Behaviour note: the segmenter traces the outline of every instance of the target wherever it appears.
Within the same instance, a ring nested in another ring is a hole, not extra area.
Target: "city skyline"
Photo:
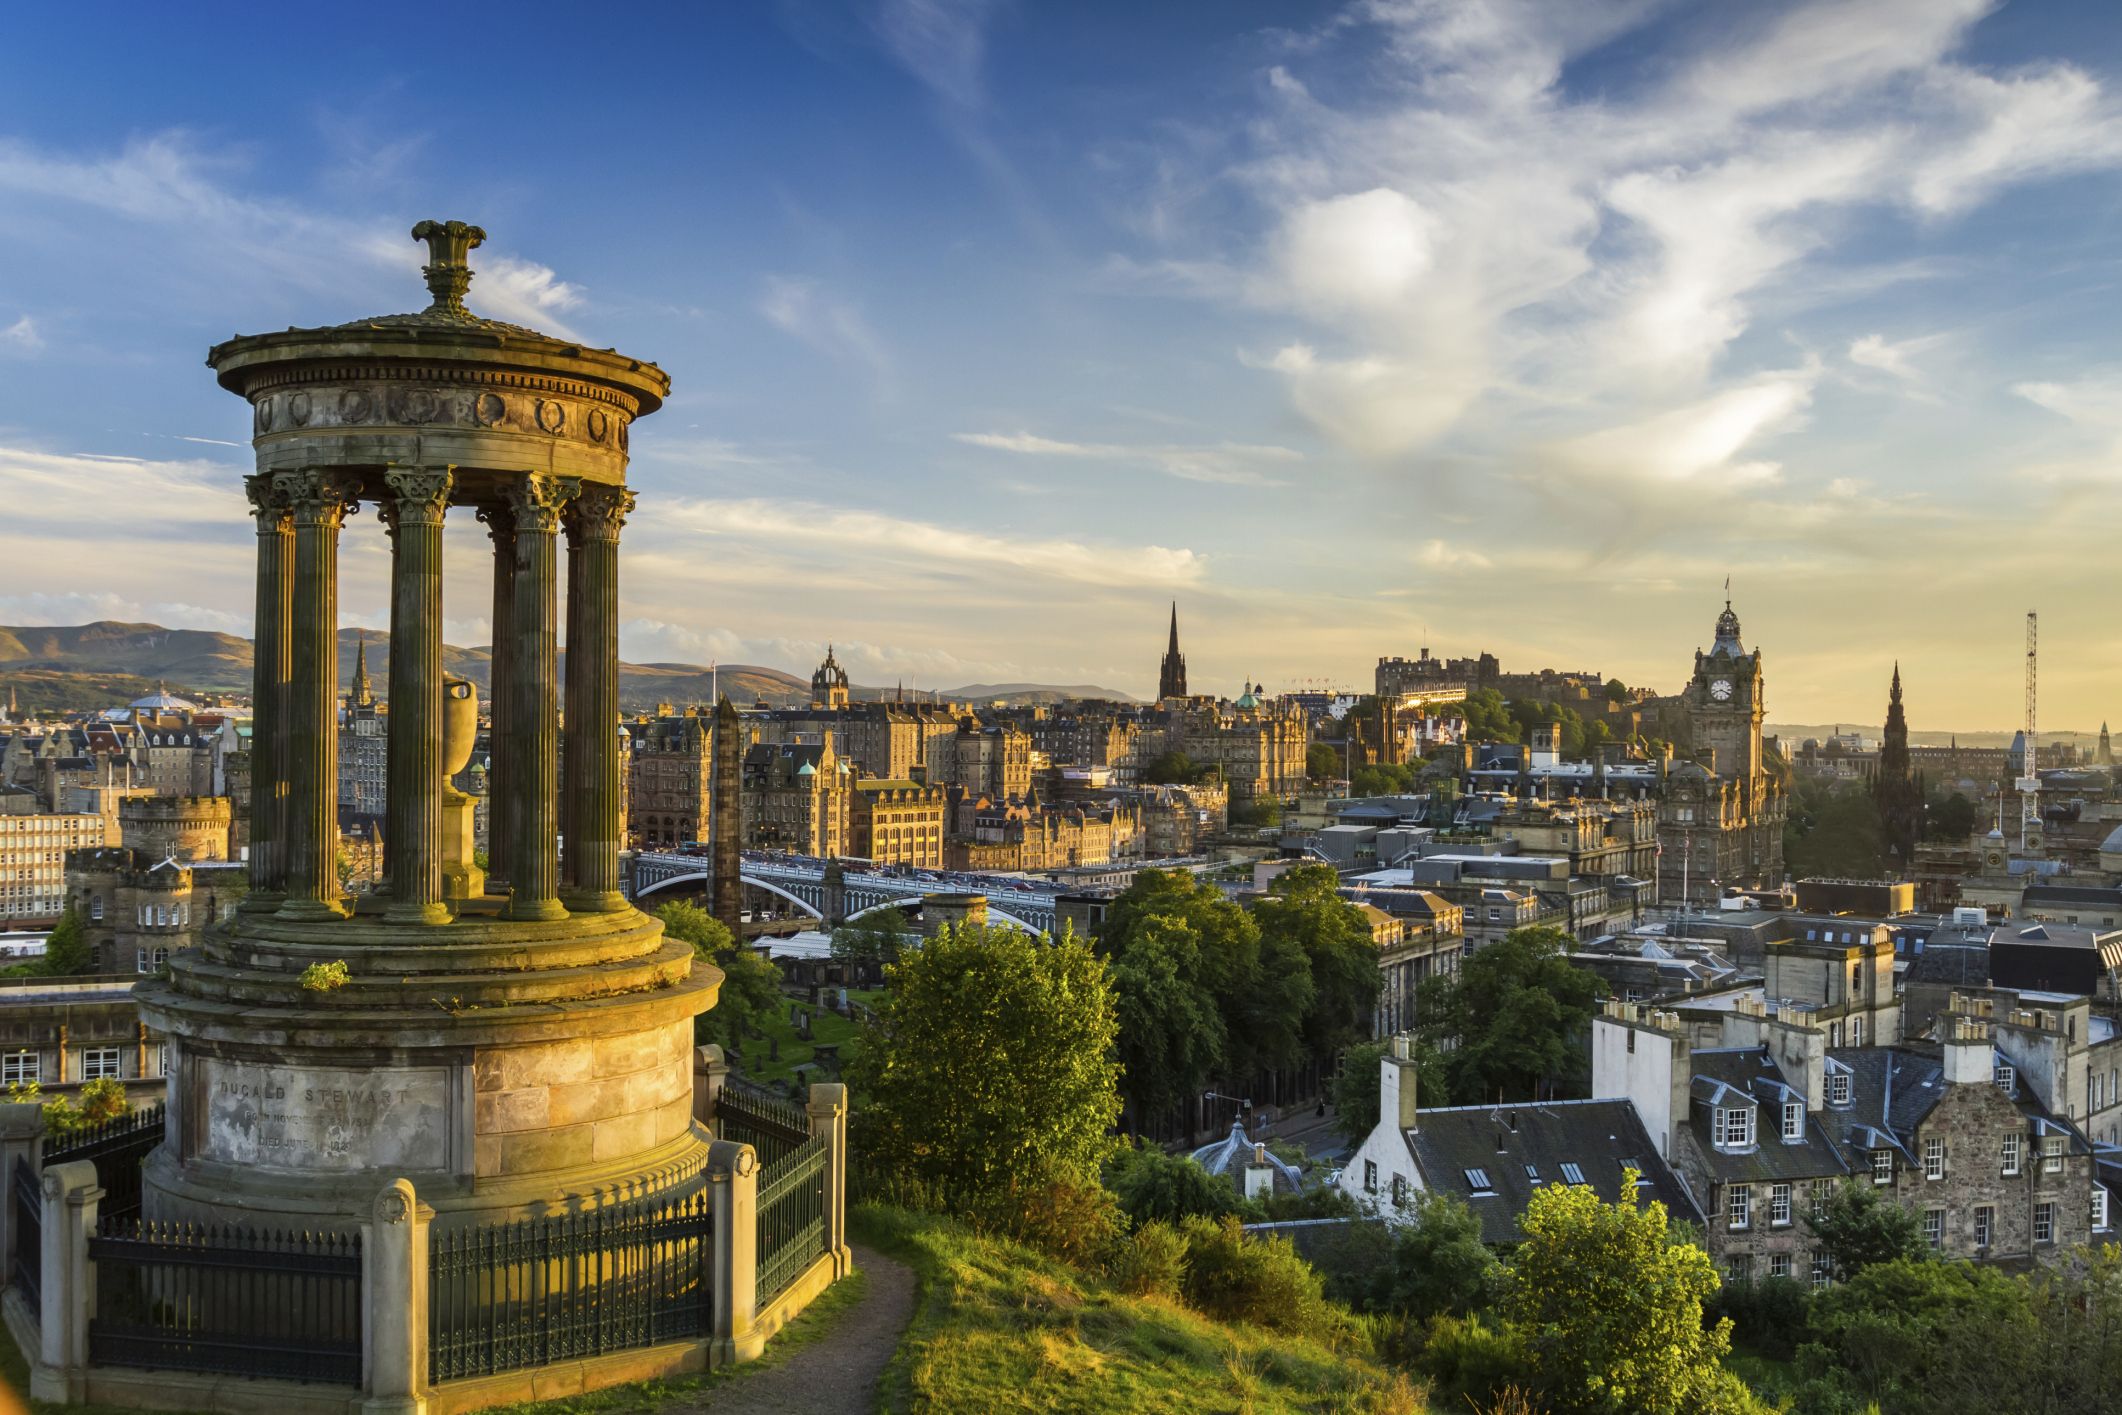
[[[2110,715],[2118,635],[2066,567],[2099,563],[2122,425],[2114,261],[2101,240],[2122,159],[2118,39],[2092,9],[1935,3],[1775,7],[1733,18],[1655,4],[1555,11],[1388,6],[1138,11],[903,1],[845,15],[805,5],[692,20],[638,50],[572,53],[564,81],[597,112],[576,130],[536,125],[550,32],[531,24],[482,35],[479,55],[345,40],[300,15],[272,28],[140,9],[125,47],[91,53],[27,16],[0,67],[0,371],[16,394],[0,411],[1,623],[121,618],[250,632],[242,415],[197,364],[229,332],[415,307],[419,217],[465,217],[490,229],[469,300],[478,311],[660,360],[676,390],[633,448],[643,508],[622,588],[628,659],[755,662],[806,675],[830,641],[859,681],[1100,683],[1148,697],[1173,597],[1196,692],[1367,680],[1378,655],[1494,651],[1514,668],[1591,669],[1670,692],[1709,638],[1727,574],[1747,638],[1770,666],[1770,720],[1877,722],[1898,659],[1918,731],[2017,726],[2024,612],[2041,610],[2043,719],[2087,732]],[[345,623],[386,623],[384,537],[364,519],[346,537]],[[475,524],[451,526],[450,639],[484,643]],[[283,124],[214,117],[230,91]],[[330,44],[310,66],[267,65],[269,54]],[[60,102],[91,84],[109,103]]]

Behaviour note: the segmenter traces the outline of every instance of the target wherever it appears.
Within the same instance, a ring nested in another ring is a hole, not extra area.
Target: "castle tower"
[[[1185,657],[1180,653],[1175,600],[1172,604],[1168,648],[1161,662],[1158,695],[1159,700],[1182,699],[1188,696]]]
[[[1893,673],[1878,772],[1872,789],[1882,822],[1887,861],[1891,868],[1904,875],[1913,865],[1914,849],[1921,832],[1923,802],[1920,789],[1912,773],[1900,675],[1897,662]]]
[[[251,406],[257,471],[246,480],[258,533],[249,897],[236,915],[135,990],[142,1020],[167,1036],[171,1077],[165,1136],[143,1173],[146,1217],[346,1229],[370,1214],[378,1191],[405,1177],[445,1225],[581,1210],[701,1183],[710,1137],[692,1118],[693,1018],[714,1005],[721,976],[620,893],[621,761],[617,724],[618,536],[635,498],[626,488],[628,425],[660,408],[670,383],[656,365],[475,316],[464,304],[480,228],[453,221],[420,223],[431,302],[424,311],[231,339],[208,354],[219,383]],[[342,525],[364,502],[376,508],[390,542],[387,889],[351,909],[337,878],[337,564]],[[449,512],[476,513],[493,540],[493,807],[501,891],[455,900],[446,892],[445,779],[476,704],[442,672],[442,528]],[[318,985],[310,964],[344,964],[344,980]],[[569,645],[563,682],[556,653],[563,612]],[[568,568],[564,607],[557,591],[563,540]]]

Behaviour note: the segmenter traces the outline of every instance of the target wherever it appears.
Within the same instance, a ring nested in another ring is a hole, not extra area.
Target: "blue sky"
[[[1708,637],[1727,574],[1780,721],[1875,720],[1897,656],[1918,728],[2009,727],[2017,718],[2023,613],[2042,610],[2044,722],[2082,729],[2111,714],[2121,642],[2108,585],[2122,454],[2121,25],[2110,6],[1907,0],[1800,5],[1374,3],[1309,5],[874,3],[656,7],[601,21],[580,7],[134,7],[12,15],[0,61],[0,623],[120,617],[246,630],[249,534],[238,491],[248,419],[199,362],[227,335],[419,307],[415,220],[454,216],[484,225],[473,308],[656,359],[674,376],[673,401],[638,430],[624,598],[628,657],[811,666],[830,640],[861,682],[1090,681],[1147,693],[1174,597],[1199,688],[1363,682],[1380,653],[1497,651],[1510,666],[1592,668],[1670,690]],[[368,520],[348,534],[344,613],[384,623],[383,539]],[[478,528],[452,529],[451,636],[483,642]]]

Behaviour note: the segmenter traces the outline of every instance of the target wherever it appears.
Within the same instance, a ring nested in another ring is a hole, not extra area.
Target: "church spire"
[[[365,661],[365,631],[357,632],[357,649],[352,681],[350,699],[353,705],[359,707],[371,706],[373,702]]]
[[[1168,647],[1160,666],[1158,697],[1160,701],[1187,697],[1186,663],[1179,646],[1175,600],[1172,604]]]

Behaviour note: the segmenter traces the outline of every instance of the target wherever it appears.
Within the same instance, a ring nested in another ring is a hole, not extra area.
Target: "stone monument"
[[[247,481],[258,533],[250,895],[236,916],[139,988],[141,1015],[169,1038],[167,1132],[145,1170],[148,1217],[354,1225],[394,1179],[410,1179],[442,1223],[500,1219],[650,1196],[697,1179],[710,1139],[693,1120],[693,1019],[714,1004],[721,976],[622,897],[617,671],[618,539],[634,498],[625,486],[629,424],[661,406],[669,380],[655,365],[473,315],[464,304],[479,227],[423,221],[412,234],[429,245],[427,309],[341,325],[233,338],[207,357],[222,386],[251,403],[257,471]],[[386,883],[357,913],[341,895],[335,870],[337,555],[342,526],[364,503],[375,506],[392,543]],[[469,856],[469,811],[446,783],[468,750],[477,700],[442,672],[442,542],[450,510],[474,512],[493,540],[492,867],[483,883]],[[558,673],[558,555],[567,553],[566,681]]]

